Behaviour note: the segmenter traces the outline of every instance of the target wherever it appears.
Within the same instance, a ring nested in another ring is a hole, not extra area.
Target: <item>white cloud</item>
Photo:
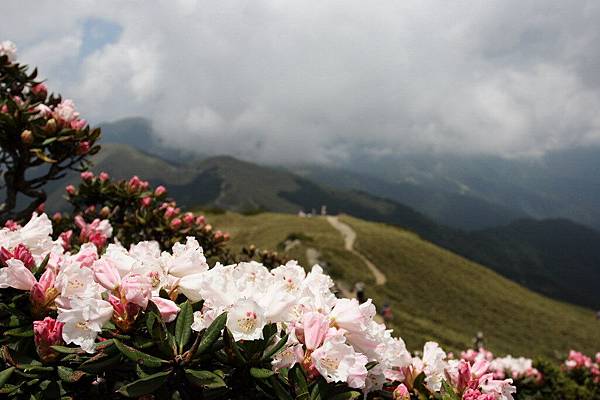
[[[65,0],[48,2],[10,0],[0,18],[0,36],[18,42],[23,60],[38,64],[52,86],[76,100],[85,115],[98,122],[133,115],[147,115],[171,143],[217,153],[228,153],[265,162],[336,161],[357,153],[370,155],[412,151],[487,153],[504,155],[535,154],[561,147],[600,141],[600,79],[597,74],[600,58],[596,45],[600,36],[600,3],[593,1],[519,1],[515,0],[438,2],[426,0],[400,1],[261,1],[224,0],[219,2],[186,0],[149,2],[133,1],[74,2]],[[109,19],[123,28],[117,42],[104,46],[75,63],[81,43],[82,24],[89,17]]]

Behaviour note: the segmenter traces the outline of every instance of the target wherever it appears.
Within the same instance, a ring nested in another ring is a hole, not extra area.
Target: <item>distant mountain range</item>
[[[227,156],[191,159],[189,163],[174,162],[149,154],[156,142],[151,137],[143,137],[136,139],[148,144],[143,151],[124,144],[125,137],[118,137],[120,144],[104,143],[102,151],[96,156],[94,171],[108,171],[114,178],[127,178],[135,174],[155,184],[163,184],[168,187],[170,195],[187,208],[214,207],[248,213],[264,210],[289,213],[318,210],[325,204],[330,214],[345,213],[364,219],[398,225],[419,234],[423,238],[489,267],[501,274],[531,289],[551,297],[594,308],[600,308],[600,300],[597,289],[600,285],[600,234],[592,229],[564,219],[537,220],[520,218],[523,214],[511,211],[475,197],[470,197],[478,213],[492,222],[504,223],[504,219],[512,222],[497,227],[468,231],[447,226],[412,208],[390,199],[393,196],[379,193],[369,185],[369,178],[350,172],[344,176],[364,182],[363,190],[333,188],[310,180],[306,176],[316,177],[307,167],[300,172],[305,176],[296,175],[284,168],[261,166]],[[60,186],[51,191],[48,204],[60,204],[65,182],[61,182]],[[457,194],[444,190],[442,200],[447,201]],[[104,142],[110,140],[111,133],[104,124]],[[419,185],[413,192],[427,197]],[[372,180],[371,185],[385,187],[384,183]],[[454,213],[459,214],[460,202],[456,200]],[[338,170],[330,175],[343,176]],[[339,179],[337,186],[344,187]],[[494,215],[489,217],[487,209]]]

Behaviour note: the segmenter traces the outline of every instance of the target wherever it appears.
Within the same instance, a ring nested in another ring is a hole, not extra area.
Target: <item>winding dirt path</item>
[[[337,216],[327,216],[327,220],[334,228],[340,232],[344,239],[345,243],[345,249],[351,252],[357,256],[363,261],[374,276],[376,285],[384,285],[387,281],[387,276],[380,270],[368,259],[361,253],[354,249],[354,245],[357,235],[355,231],[348,225],[343,222],[341,222]]]

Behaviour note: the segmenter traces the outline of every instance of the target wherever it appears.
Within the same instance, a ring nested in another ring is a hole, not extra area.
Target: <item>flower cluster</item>
[[[175,243],[169,251],[162,251],[157,241],[143,241],[126,248],[118,243],[105,244],[110,235],[110,224],[100,219],[86,224],[81,218],[76,221],[86,242],[74,252],[66,250],[63,238],[52,239],[52,223],[45,214],[34,215],[27,225],[0,229],[1,260],[4,266],[0,270],[0,287],[28,293],[32,321],[19,329],[31,329],[38,356],[42,363],[51,364],[63,360],[61,352],[73,353],[67,345],[77,346],[73,350],[94,355],[101,348],[115,346],[125,356],[135,360],[144,359],[156,366],[163,365],[157,356],[147,355],[117,341],[107,345],[108,340],[143,335],[130,345],[144,342],[160,350],[171,334],[166,324],[176,324],[177,339],[168,351],[176,365],[192,365],[205,337],[211,333],[213,340],[222,335],[227,351],[216,360],[239,367],[240,363],[258,362],[262,367],[250,367],[250,375],[258,380],[271,376],[286,377],[292,370],[307,384],[331,385],[331,390],[358,390],[365,393],[391,388],[397,398],[406,398],[412,393],[431,397],[451,391],[469,400],[511,400],[515,389],[510,379],[496,379],[487,360],[448,360],[445,352],[434,342],[426,342],[422,357],[411,357],[403,341],[373,319],[377,311],[370,300],[362,304],[354,299],[337,298],[332,292],[333,282],[317,264],[308,273],[293,260],[270,270],[258,262],[244,262],[228,265],[217,264],[211,268],[198,241],[190,235],[184,243]],[[157,317],[164,328],[157,343],[152,341]],[[197,332],[198,338],[191,348],[186,344],[191,332]],[[257,346],[262,347],[258,355],[251,353]],[[105,350],[82,364],[104,355]],[[287,391],[300,390],[292,385]]]
[[[10,219],[20,221],[25,220],[46,201],[46,193],[42,188],[48,182],[63,177],[66,170],[81,170],[88,164],[88,157],[100,150],[96,143],[100,135],[100,129],[91,129],[86,120],[81,117],[72,100],[50,93],[45,83],[37,79],[37,70],[29,71],[29,67],[18,63],[16,59],[16,47],[10,42],[0,42],[0,159],[6,191],[6,196],[0,212],[0,219],[3,223]],[[17,197],[32,199],[30,204],[19,211],[21,201],[17,203]]]
[[[567,371],[580,372],[591,375],[592,380],[596,383],[600,383],[600,352],[596,353],[594,359],[580,352],[573,350],[572,349],[569,353],[567,358],[564,363],[564,366]]]
[[[510,355],[502,357],[495,357],[493,353],[482,347],[477,350],[469,349],[461,353],[461,359],[473,363],[483,360],[488,361],[488,368],[487,372],[492,372],[495,379],[502,379],[509,377],[515,380],[530,379],[538,383],[542,381],[542,375],[537,369],[533,367],[533,360],[528,358],[520,357],[517,358]]]

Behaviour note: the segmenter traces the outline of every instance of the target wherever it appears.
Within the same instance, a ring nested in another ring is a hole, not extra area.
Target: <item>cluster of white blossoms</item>
[[[58,323],[62,324],[62,338],[66,344],[74,344],[91,353],[95,351],[97,336],[107,322],[111,321],[126,333],[137,316],[153,301],[166,322],[173,322],[180,308],[173,300],[182,293],[190,302],[203,301],[202,309],[194,313],[191,329],[201,332],[218,316],[227,311],[226,325],[236,341],[250,341],[262,338],[264,325],[275,324],[288,335],[287,345],[273,357],[272,370],[301,365],[310,377],[322,376],[327,382],[342,382],[366,392],[378,389],[386,382],[402,382],[410,387],[418,375],[425,374],[424,384],[433,392],[438,392],[453,366],[437,343],[427,342],[421,358],[411,356],[401,338],[391,336],[392,331],[373,320],[377,310],[370,300],[360,305],[356,299],[337,298],[332,291],[333,281],[317,264],[308,273],[294,261],[270,270],[257,262],[209,266],[198,242],[192,237],[188,237],[186,243],[176,243],[170,252],[160,250],[157,242],[140,242],[127,249],[117,243],[110,243],[101,255],[93,243],[86,243],[75,253],[65,251],[60,240],[52,241],[52,224],[47,216],[34,214],[28,225],[0,229],[0,242],[4,267],[0,269],[0,287],[11,287],[31,291],[33,310],[37,304],[55,304]],[[509,381],[494,381],[486,375],[487,393],[497,393],[493,399],[512,400]],[[38,281],[30,269],[46,258],[49,263]],[[42,331],[44,321],[36,321]],[[169,298],[160,297],[160,293],[167,293]]]

